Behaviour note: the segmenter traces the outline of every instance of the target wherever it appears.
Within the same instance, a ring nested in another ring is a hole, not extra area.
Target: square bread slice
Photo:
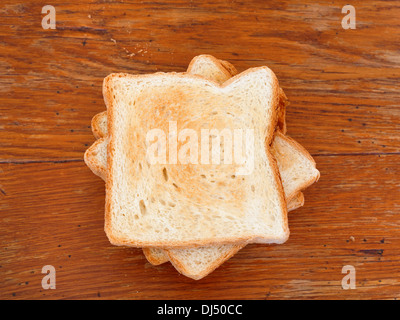
[[[112,74],[105,79],[103,89],[106,104],[108,108],[108,161],[105,229],[110,241],[117,245],[169,248],[229,243],[284,243],[289,234],[284,196],[275,161],[268,150],[276,123],[279,97],[279,85],[274,73],[266,67],[252,68],[227,81],[221,86],[215,82],[191,75],[174,73],[137,76],[122,74]],[[201,127],[220,130],[251,129],[254,133],[254,170],[246,176],[236,176],[238,165],[177,164],[165,163],[149,164],[146,151],[149,146],[146,137],[149,131],[155,128],[167,133],[169,121],[176,121],[179,130],[187,128],[197,131],[199,138]],[[208,127],[210,121],[213,126]]]

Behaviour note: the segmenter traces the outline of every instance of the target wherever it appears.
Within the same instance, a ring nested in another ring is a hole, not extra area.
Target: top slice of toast
[[[257,242],[270,243],[283,243],[288,236],[286,209],[282,188],[275,163],[268,149],[276,123],[279,94],[279,87],[276,77],[270,69],[264,67],[251,69],[233,78],[220,86],[214,82],[186,74],[158,74],[143,76],[135,76],[123,74],[113,74],[105,79],[103,90],[109,114],[108,125],[109,140],[108,153],[109,168],[107,179],[106,218],[105,230],[111,242],[119,245],[170,247],[197,246],[218,243]],[[186,128],[197,130],[199,136],[201,127],[213,129],[254,129],[254,170],[248,175],[235,177],[235,165],[171,164],[149,164],[146,158],[146,134],[155,127],[167,133],[169,121],[176,121],[179,130]]]

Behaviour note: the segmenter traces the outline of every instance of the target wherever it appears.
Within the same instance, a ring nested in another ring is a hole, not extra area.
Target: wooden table
[[[56,30],[42,28],[42,2],[2,0],[0,9],[0,299],[182,299],[371,299],[400,299],[400,93],[400,8],[397,1],[351,1],[356,10],[356,29],[342,29],[342,1],[222,1],[171,1],[161,2],[131,1],[49,1],[56,9]],[[287,244],[276,246],[249,245],[205,279],[196,282],[178,274],[169,263],[155,268],[146,261],[140,249],[116,247],[109,243],[103,230],[104,183],[85,166],[82,153],[94,142],[90,127],[91,117],[105,109],[101,89],[103,78],[111,72],[148,73],[159,71],[184,71],[192,58],[204,52],[232,62],[239,71],[266,64],[274,70],[291,103],[287,111],[288,134],[307,148],[314,157],[321,174],[320,181],[305,191],[306,205],[289,216],[291,236]],[[53,265],[56,270],[56,290],[42,290],[43,265]],[[342,290],[342,267],[350,264],[356,269],[356,289]]]

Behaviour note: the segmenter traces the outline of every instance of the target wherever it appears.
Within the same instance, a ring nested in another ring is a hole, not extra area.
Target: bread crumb
[[[355,238],[352,236],[350,236],[350,240],[353,242],[355,242]]]

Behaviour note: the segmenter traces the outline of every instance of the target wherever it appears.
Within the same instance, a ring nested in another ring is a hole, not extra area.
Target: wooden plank
[[[398,213],[400,208],[399,155],[364,155],[360,156],[317,156],[316,160],[321,174],[321,180],[305,192],[306,205],[290,215],[291,236],[287,244],[274,246],[249,245],[208,277],[196,282],[178,274],[170,264],[154,267],[147,263],[139,249],[116,247],[109,243],[103,230],[104,184],[80,161],[57,163],[50,162],[15,164],[0,164],[0,299],[59,298],[200,299],[269,299],[290,298],[389,299],[400,298],[400,242]],[[43,290],[41,286],[41,267],[52,264],[57,270],[57,290]],[[356,269],[356,290],[343,290],[341,286],[343,265],[353,265]]]
[[[81,159],[84,151],[93,141],[89,125],[93,114],[104,110],[101,88],[102,79],[111,72],[148,73],[158,71],[184,71],[191,58],[197,54],[208,53],[233,62],[240,71],[260,65],[268,65],[275,71],[291,102],[288,112],[288,132],[314,154],[399,153],[399,128],[400,116],[398,82],[400,78],[399,43],[400,36],[399,21],[400,9],[395,1],[353,1],[357,14],[357,30],[344,30],[341,26],[341,1],[327,1],[316,4],[312,1],[231,1],[216,1],[188,2],[184,1],[150,2],[125,1],[119,2],[90,1],[77,3],[58,0],[52,2],[57,11],[57,30],[43,30],[41,26],[41,3],[33,0],[22,4],[17,1],[5,0],[0,6],[0,143],[0,158],[4,161]]]

